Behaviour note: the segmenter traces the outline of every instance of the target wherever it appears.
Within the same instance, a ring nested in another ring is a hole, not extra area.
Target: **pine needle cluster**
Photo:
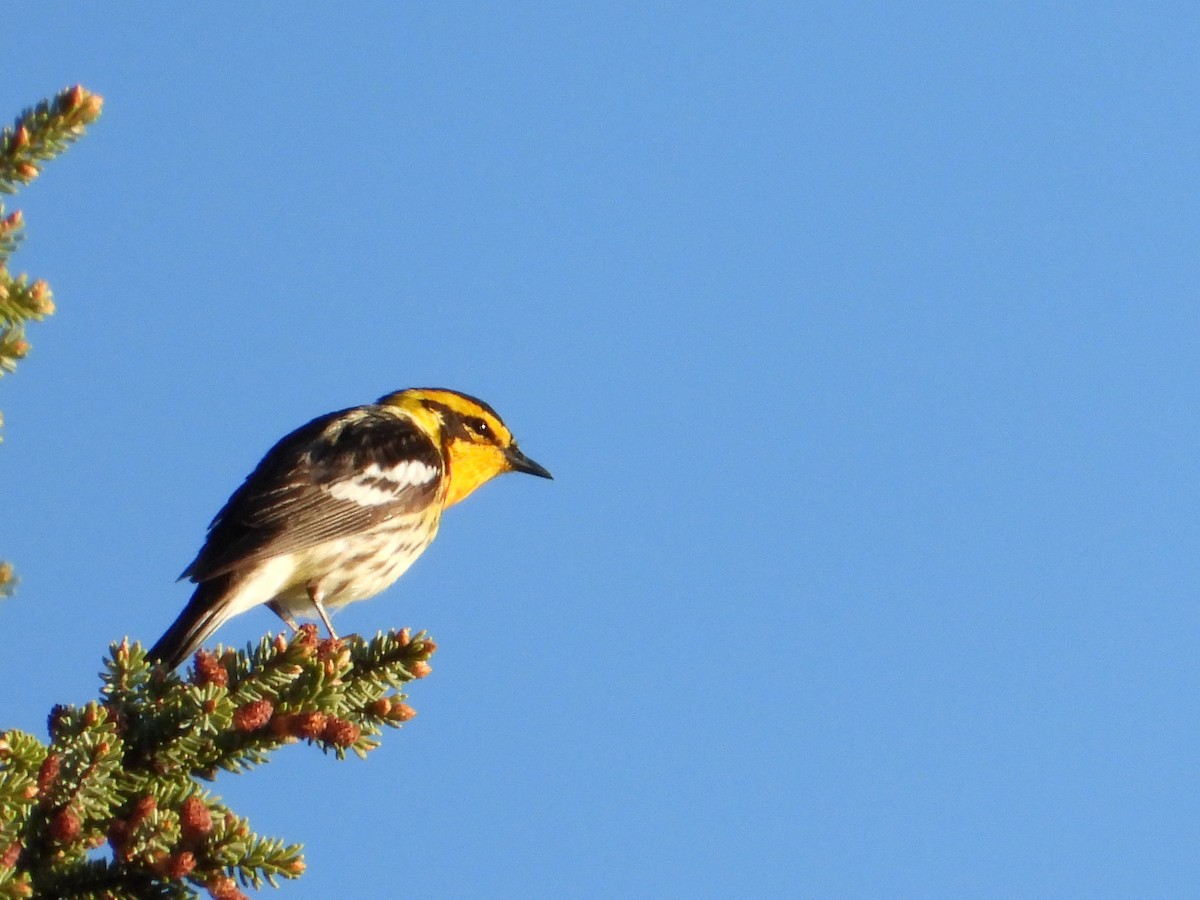
[[[49,743],[17,729],[0,733],[0,897],[112,898],[193,897],[203,892],[218,900],[245,897],[242,889],[299,877],[305,869],[300,846],[253,833],[248,824],[201,785],[222,770],[239,774],[267,761],[273,750],[299,742],[343,758],[350,752],[362,757],[378,746],[383,727],[398,727],[416,714],[399,687],[430,672],[429,659],[436,648],[424,633],[412,636],[407,629],[366,639],[318,639],[316,626],[306,625],[291,637],[266,638],[248,651],[198,651],[186,678],[149,662],[140,644],[114,643],[106,660],[100,701],[54,708],[49,718]]]

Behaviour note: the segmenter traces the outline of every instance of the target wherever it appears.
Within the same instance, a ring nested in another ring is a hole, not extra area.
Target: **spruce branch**
[[[103,98],[86,90],[80,84],[62,90],[52,99],[44,100],[19,115],[12,125],[0,131],[0,193],[15,193],[20,186],[28,184],[40,174],[41,164],[64,152],[67,147],[85,133],[87,126],[95,121],[101,113]]]
[[[117,897],[243,897],[243,890],[299,877],[305,869],[300,846],[260,835],[202,785],[223,770],[238,774],[267,761],[271,753],[288,744],[304,743],[343,759],[349,751],[363,757],[377,746],[384,727],[398,727],[415,715],[400,688],[430,671],[428,660],[437,647],[423,632],[414,636],[406,629],[371,638],[319,639],[315,625],[306,625],[296,635],[269,637],[244,650],[199,650],[186,677],[151,664],[140,644],[114,643],[105,661],[99,700],[79,706],[57,706],[50,715],[48,745],[19,730],[0,734],[0,896]]]
[[[99,117],[103,102],[101,97],[75,85],[23,112],[12,125],[0,131],[0,193],[12,193],[35,178],[46,161],[54,158],[85,133],[87,126]],[[55,311],[51,292],[45,280],[32,280],[23,273],[15,277],[8,271],[8,262],[23,237],[24,221],[20,210],[7,214],[0,203],[0,376],[13,371],[19,361],[25,358],[31,347],[25,337],[25,322],[39,320]],[[12,594],[16,581],[10,565],[0,562],[0,600]]]
[[[38,176],[44,163],[65,151],[69,145],[84,134],[88,125],[99,117],[103,103],[103,98],[77,85],[59,92],[53,99],[44,100],[17,117],[13,124],[0,131],[0,193],[11,194]],[[20,210],[7,214],[0,204],[0,374],[11,372],[30,349],[24,335],[24,322],[39,320],[53,312],[54,306],[49,286],[42,280],[31,281],[25,273],[14,277],[7,269],[8,262],[23,236],[24,221]]]

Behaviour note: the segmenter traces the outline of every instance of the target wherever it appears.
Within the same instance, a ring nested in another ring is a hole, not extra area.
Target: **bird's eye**
[[[465,424],[468,429],[478,436],[484,438],[492,438],[492,431],[486,420],[478,417],[466,417]]]

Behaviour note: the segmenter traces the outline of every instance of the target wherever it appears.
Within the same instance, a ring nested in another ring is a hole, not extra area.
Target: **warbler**
[[[199,554],[180,576],[198,584],[187,606],[148,655],[174,669],[231,617],[264,603],[294,629],[296,616],[315,613],[336,638],[327,610],[374,596],[397,581],[437,535],[442,512],[499,474],[518,471],[550,479],[552,474],[521,451],[507,426],[490,406],[475,397],[447,389],[412,388],[385,395],[376,402],[317,417],[277,442],[213,519]]]

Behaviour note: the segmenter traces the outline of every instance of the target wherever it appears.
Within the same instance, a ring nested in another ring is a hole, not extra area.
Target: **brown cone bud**
[[[213,900],[250,900],[238,887],[233,879],[223,875],[215,875],[205,885]]]
[[[266,699],[261,699],[244,705],[236,710],[233,716],[233,724],[236,729],[243,732],[255,731],[265,726],[271,721],[274,711],[274,707],[271,701]]]
[[[387,696],[373,701],[368,707],[368,711],[373,715],[382,718],[388,717],[392,707],[392,702]]]
[[[68,843],[78,838],[82,828],[80,816],[68,807],[58,811],[51,819],[49,829],[51,837],[59,843]]]
[[[60,770],[60,757],[54,753],[49,753],[39,768],[37,779],[37,784],[39,793],[44,793],[49,790],[57,778]]]
[[[196,857],[191,851],[184,850],[175,852],[168,857],[161,869],[162,874],[169,879],[181,880],[190,874],[196,868]]]
[[[336,657],[345,646],[345,641],[341,638],[336,638],[330,637],[322,639],[318,642],[317,657],[322,660]]]
[[[416,661],[408,666],[409,671],[414,679],[419,679],[424,677],[431,673],[432,669],[428,663],[423,661]]]
[[[81,117],[83,121],[89,123],[94,121],[100,115],[103,105],[103,96],[91,93],[86,99],[83,104],[81,111]]]
[[[320,738],[326,729],[329,718],[325,713],[318,711],[308,711],[295,714],[292,724],[291,733],[296,736],[314,740]]]
[[[39,279],[32,284],[30,294],[31,302],[34,312],[41,315],[51,315],[55,309],[47,281]]]
[[[192,844],[198,843],[204,839],[212,830],[213,825],[211,811],[198,796],[193,795],[185,800],[181,805],[179,815],[181,834],[185,842]]]
[[[323,734],[324,740],[333,745],[343,747],[349,747],[359,740],[361,736],[361,729],[356,725],[344,719],[337,717],[330,717]]]
[[[228,673],[215,653],[205,650],[200,650],[195,654],[194,663],[194,668],[191,678],[192,683],[200,686],[211,684],[222,686],[228,686]]]

